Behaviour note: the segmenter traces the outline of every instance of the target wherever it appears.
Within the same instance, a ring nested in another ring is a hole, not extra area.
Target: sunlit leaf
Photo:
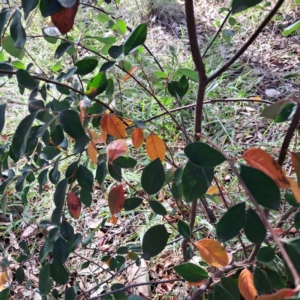
[[[140,46],[145,42],[147,35],[147,24],[145,23],[138,25],[132,32],[125,42],[124,45],[124,55],[127,55],[131,53],[136,50],[136,48]]]
[[[126,127],[124,123],[116,116],[112,115],[104,115],[101,119],[100,123],[102,128],[110,135],[114,136],[119,139],[123,139],[127,136],[126,131]]]
[[[260,170],[266,174],[276,182],[279,188],[289,188],[290,186],[288,179],[286,177],[284,172],[280,166],[268,153],[261,149],[257,148],[251,148],[244,152],[243,157],[251,167],[255,168]]]
[[[140,128],[135,128],[132,132],[132,142],[134,147],[138,149],[139,148],[140,148],[144,141],[144,137],[143,130]]]
[[[161,161],[163,161],[165,157],[166,151],[166,147],[163,140],[155,134],[151,133],[148,137],[146,141],[146,151],[148,156],[151,160],[155,160],[156,158],[160,158]]]
[[[124,194],[124,190],[122,184],[119,185],[111,189],[108,195],[108,203],[110,211],[112,215],[116,214],[120,212],[124,206],[125,197]]]
[[[253,300],[256,298],[257,292],[256,287],[255,289],[253,275],[249,270],[245,268],[240,274],[239,276],[238,283],[239,290],[242,295],[245,299],[246,300]]]
[[[128,146],[125,140],[123,139],[119,139],[112,142],[108,145],[106,150],[107,152],[107,154],[110,160],[114,161],[117,157],[125,155],[128,150]]]
[[[211,195],[213,195],[219,192],[218,186],[216,185],[210,187],[209,188],[206,193],[206,194]]]
[[[67,201],[68,209],[70,213],[73,218],[78,219],[80,215],[81,211],[81,202],[79,198],[74,192],[70,192],[67,197]]]
[[[201,256],[205,262],[212,266],[219,268],[228,265],[228,256],[226,251],[219,242],[211,239],[206,238],[198,241],[194,243],[200,253]]]
[[[265,118],[274,120],[281,112],[285,106],[285,105],[289,103],[291,101],[289,99],[285,100],[279,101],[267,107],[265,107],[261,114],[262,117],[266,117]]]
[[[300,153],[291,153],[292,155],[292,165],[297,176],[298,186],[300,183]]]

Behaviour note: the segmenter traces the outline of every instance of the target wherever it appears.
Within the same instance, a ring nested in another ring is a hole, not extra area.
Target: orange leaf
[[[6,284],[7,282],[7,275],[5,271],[3,272],[1,272],[0,275],[0,283],[2,284]]]
[[[98,137],[98,138],[95,142],[96,146],[97,144],[106,143],[107,137],[107,132],[102,128],[101,130],[100,137]]]
[[[134,123],[131,119],[127,118],[123,118],[123,122],[125,122],[128,126]]]
[[[297,176],[298,182],[300,182],[300,153],[292,153],[292,165]]]
[[[112,115],[103,115],[100,122],[102,128],[110,135],[114,136],[117,138],[122,139],[126,137],[127,136],[126,131],[126,127],[124,123],[116,116]]]
[[[165,157],[166,151],[166,147],[162,139],[160,138],[156,135],[151,133],[148,137],[146,141],[146,151],[148,156],[151,160],[155,160],[156,158],[160,158],[161,161],[163,161]]]
[[[218,186],[216,185],[209,187],[206,193],[206,194],[213,195],[219,192]]]
[[[290,187],[292,191],[297,202],[300,203],[300,189],[297,183],[291,178],[287,178],[290,184]]]
[[[280,235],[284,233],[283,229],[281,228],[273,228],[274,232],[278,235]]]
[[[81,202],[79,198],[74,192],[70,192],[67,197],[67,201],[68,209],[70,213],[73,218],[78,219],[80,215],[81,211]]]
[[[249,270],[245,268],[240,274],[239,276],[238,283],[238,287],[240,292],[245,299],[246,300],[253,300],[256,298],[257,292],[257,291],[254,285],[253,275]]]
[[[290,186],[289,182],[285,175],[285,173],[277,162],[268,153],[261,149],[257,148],[253,148],[248,150],[243,154],[243,157],[251,167],[258,169],[263,172],[275,181],[279,188],[289,188]]]
[[[293,296],[296,292],[295,290],[287,288],[285,288],[280,290],[276,293],[271,295],[263,295],[257,298],[257,300],[281,300],[286,298],[289,297]]]
[[[79,0],[77,0],[77,1],[73,7],[67,8],[63,7],[62,9],[51,16],[52,21],[57,28],[58,28],[61,33],[61,34],[65,34],[71,30],[74,24],[74,20],[78,9],[79,4]]]
[[[200,254],[204,261],[212,266],[219,268],[228,265],[228,261],[229,261],[227,252],[226,251],[219,242],[211,239],[205,238],[194,243],[200,253]]]
[[[97,164],[97,159],[98,151],[93,141],[90,141],[87,148],[87,152],[89,157],[94,164]]]
[[[138,149],[142,145],[144,141],[144,137],[143,130],[140,128],[135,128],[132,133],[132,142],[134,147]]]
[[[113,161],[115,159],[120,156],[123,156],[128,150],[128,146],[125,140],[121,139],[119,139],[110,143],[107,147],[107,154],[109,158]]]
[[[198,287],[202,285],[206,282],[206,278],[205,280],[203,280],[199,282],[189,282],[187,283],[191,286]]]
[[[92,130],[88,130],[90,137],[95,141],[99,138],[98,134],[94,131]]]
[[[125,199],[123,187],[122,185],[119,185],[111,189],[108,195],[108,203],[111,214],[113,215],[120,212],[122,209],[123,208]]]
[[[132,77],[130,75],[134,74],[134,72],[139,68],[136,66],[132,68],[131,68],[128,73],[130,74],[126,74],[123,79],[124,83],[125,82]]]
[[[111,224],[116,225],[118,221],[118,218],[113,215],[112,214],[111,218],[108,219],[108,222],[113,223]]]

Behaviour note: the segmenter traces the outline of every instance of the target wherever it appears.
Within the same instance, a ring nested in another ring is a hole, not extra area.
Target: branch
[[[208,82],[207,83],[207,78],[204,64],[199,50],[196,30],[195,19],[194,13],[193,0],[185,0],[185,6],[187,26],[190,46],[193,59],[196,69],[198,73],[199,81],[197,99],[196,104],[195,119],[194,136],[194,140],[198,141],[201,137],[197,136],[201,133],[202,113],[206,86]]]
[[[242,98],[238,99],[229,98],[227,99],[217,99],[204,101],[203,104],[207,104],[221,102],[257,102],[269,104],[273,104],[273,102],[265,100],[250,99],[246,98]],[[169,110],[170,113],[195,107],[197,105],[195,104],[191,104],[189,105],[183,106],[173,109]],[[167,112],[164,112],[160,114],[152,117],[144,121],[144,122],[148,122],[158,118],[167,114]]]
[[[103,297],[113,294],[115,294],[126,291],[128,289],[141,286],[148,285],[157,285],[165,283],[175,282],[177,281],[184,282],[185,280],[181,278],[177,278],[173,279],[160,281],[146,282],[134,284],[120,288],[110,292],[105,293],[95,297],[89,298],[90,300],[95,299],[100,299]]]
[[[213,74],[207,78],[207,83],[211,82],[213,80],[223,73],[224,72],[241,56],[254,41],[262,31],[272,18],[277,12],[285,0],[279,0],[277,3],[268,15],[257,29],[248,40],[229,61]]]
[[[300,106],[298,103],[296,111],[294,115],[291,123],[285,136],[281,149],[278,160],[279,165],[283,166],[282,165],[285,159],[288,149],[289,145],[299,122],[300,116]]]

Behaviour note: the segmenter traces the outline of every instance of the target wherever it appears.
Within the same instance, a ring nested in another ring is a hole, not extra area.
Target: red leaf
[[[74,22],[75,17],[78,9],[79,4],[79,0],[77,0],[76,4],[72,7],[71,8],[67,8],[63,7],[62,9],[51,16],[52,21],[62,34],[66,34],[68,32],[73,28]]]
[[[123,156],[128,151],[128,147],[126,141],[122,139],[118,139],[110,143],[107,147],[107,154],[109,158],[113,161],[115,159],[120,156]]]
[[[68,208],[70,213],[73,218],[78,219],[80,215],[81,211],[81,202],[79,198],[74,192],[70,192],[67,197],[67,202]]]
[[[122,185],[119,185],[111,189],[108,195],[108,203],[111,214],[113,215],[120,212],[122,209],[123,208],[125,199],[123,187]]]

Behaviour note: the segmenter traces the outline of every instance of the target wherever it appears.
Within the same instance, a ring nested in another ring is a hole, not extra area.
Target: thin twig
[[[176,278],[174,279],[159,281],[148,282],[138,283],[126,286],[122,288],[117,289],[113,291],[105,293],[95,297],[89,298],[89,300],[100,299],[103,297],[113,294],[115,294],[123,292],[131,288],[148,285],[157,285],[165,283],[169,283],[178,281],[180,282],[184,282],[185,280],[181,278]]]
[[[211,41],[205,50],[202,57],[204,58],[206,55],[208,51],[211,47],[221,32],[228,19],[231,14],[231,9],[230,9],[227,14],[221,25]]]
[[[208,83],[215,79],[224,72],[241,56],[254,41],[262,31],[272,18],[277,12],[285,0],[279,0],[272,10],[270,11],[269,15],[265,18],[261,24],[247,41],[236,53],[229,61],[213,74],[207,78],[207,83]]]

